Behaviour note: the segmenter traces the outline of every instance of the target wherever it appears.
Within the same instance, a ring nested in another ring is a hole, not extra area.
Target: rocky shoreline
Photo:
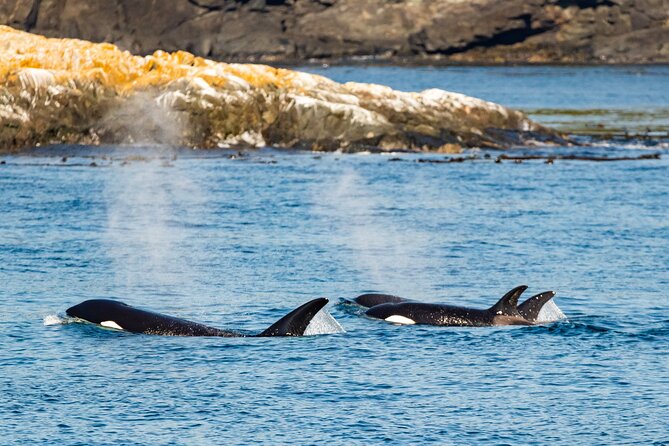
[[[185,50],[199,56],[226,61],[302,64],[308,61],[368,61],[414,64],[504,64],[508,63],[615,64],[669,63],[669,4],[667,0],[448,0],[368,0],[361,2],[353,0],[163,0],[159,2],[116,0],[16,0],[0,4],[0,24],[53,37],[79,38],[97,42],[109,42],[135,54],[150,54],[159,49],[167,51]]]
[[[72,39],[52,39],[0,26],[0,152],[15,153],[31,147],[50,144],[117,144],[154,143],[198,148],[267,146],[324,151],[400,150],[457,152],[466,147],[503,148],[518,145],[565,143],[561,135],[532,121],[520,112],[492,103],[458,94],[435,89],[414,93],[399,92],[380,85],[353,83],[340,84],[320,76],[261,65],[228,64],[204,59],[182,51],[171,53],[159,51],[146,57],[135,56],[110,44],[98,44]]]

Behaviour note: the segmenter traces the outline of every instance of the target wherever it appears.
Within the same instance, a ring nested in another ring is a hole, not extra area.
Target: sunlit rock
[[[254,147],[270,146],[316,150],[430,150],[454,152],[461,147],[484,146],[500,147],[532,141],[559,141],[559,135],[534,123],[521,113],[489,102],[439,90],[428,90],[421,93],[398,92],[384,86],[355,83],[340,84],[320,76],[261,65],[229,64],[204,59],[182,51],[171,53],[159,51],[146,57],[135,56],[110,44],[98,44],[72,39],[52,39],[0,26],[0,151],[17,151],[32,146],[59,143],[108,144],[156,143],[203,148],[239,146]]]

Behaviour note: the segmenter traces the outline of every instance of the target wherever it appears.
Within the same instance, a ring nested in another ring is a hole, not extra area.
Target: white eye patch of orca
[[[123,330],[123,328],[114,321],[108,320],[110,321],[103,321],[99,324],[102,326],[107,328],[111,328],[121,330]]]
[[[411,319],[404,316],[398,315],[391,315],[385,319],[385,321],[397,324],[406,325],[411,325],[415,324],[415,321]]]

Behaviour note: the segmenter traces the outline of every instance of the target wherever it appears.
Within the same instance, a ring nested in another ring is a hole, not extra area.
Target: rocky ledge
[[[507,147],[511,145],[562,142],[560,135],[531,121],[523,114],[496,104],[454,93],[433,89],[417,93],[397,92],[385,86],[355,83],[340,84],[320,76],[261,65],[227,64],[204,59],[182,51],[171,53],[158,51],[146,57],[135,56],[110,44],[99,44],[73,39],[52,39],[0,26],[0,152],[17,152],[30,147],[52,144],[109,144],[158,143],[201,148],[246,146],[251,147],[269,146],[318,150],[413,150],[454,152],[463,147]]]
[[[197,55],[225,61],[303,63],[307,59],[326,61],[354,60],[360,58],[406,63],[669,63],[669,0],[316,0],[12,0],[0,2],[0,22],[19,29],[55,37],[80,38],[98,42],[110,42],[136,54],[149,54],[158,49],[170,51],[184,49]]]

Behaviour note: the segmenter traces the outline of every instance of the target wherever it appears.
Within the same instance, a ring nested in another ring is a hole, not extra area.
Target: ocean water
[[[669,444],[669,149],[641,140],[579,147],[541,149],[545,152],[616,155],[662,154],[662,159],[618,162],[557,161],[495,162],[496,152],[475,151],[477,160],[450,164],[415,162],[420,159],[442,160],[444,156],[289,153],[268,149],[247,153],[174,151],[166,148],[50,148],[28,156],[3,156],[0,172],[0,444],[56,444],[60,445],[357,444]],[[394,325],[363,317],[359,311],[336,302],[375,290],[417,299],[483,308],[492,305],[508,288],[528,284],[526,295],[552,289],[566,319],[532,327],[454,328]],[[327,309],[345,331],[323,322],[312,336],[297,338],[191,338],[136,335],[67,321],[64,309],[88,298],[113,298],[140,307],[247,333],[259,332],[299,304],[321,295],[331,299]],[[397,82],[389,68],[386,83]]]

